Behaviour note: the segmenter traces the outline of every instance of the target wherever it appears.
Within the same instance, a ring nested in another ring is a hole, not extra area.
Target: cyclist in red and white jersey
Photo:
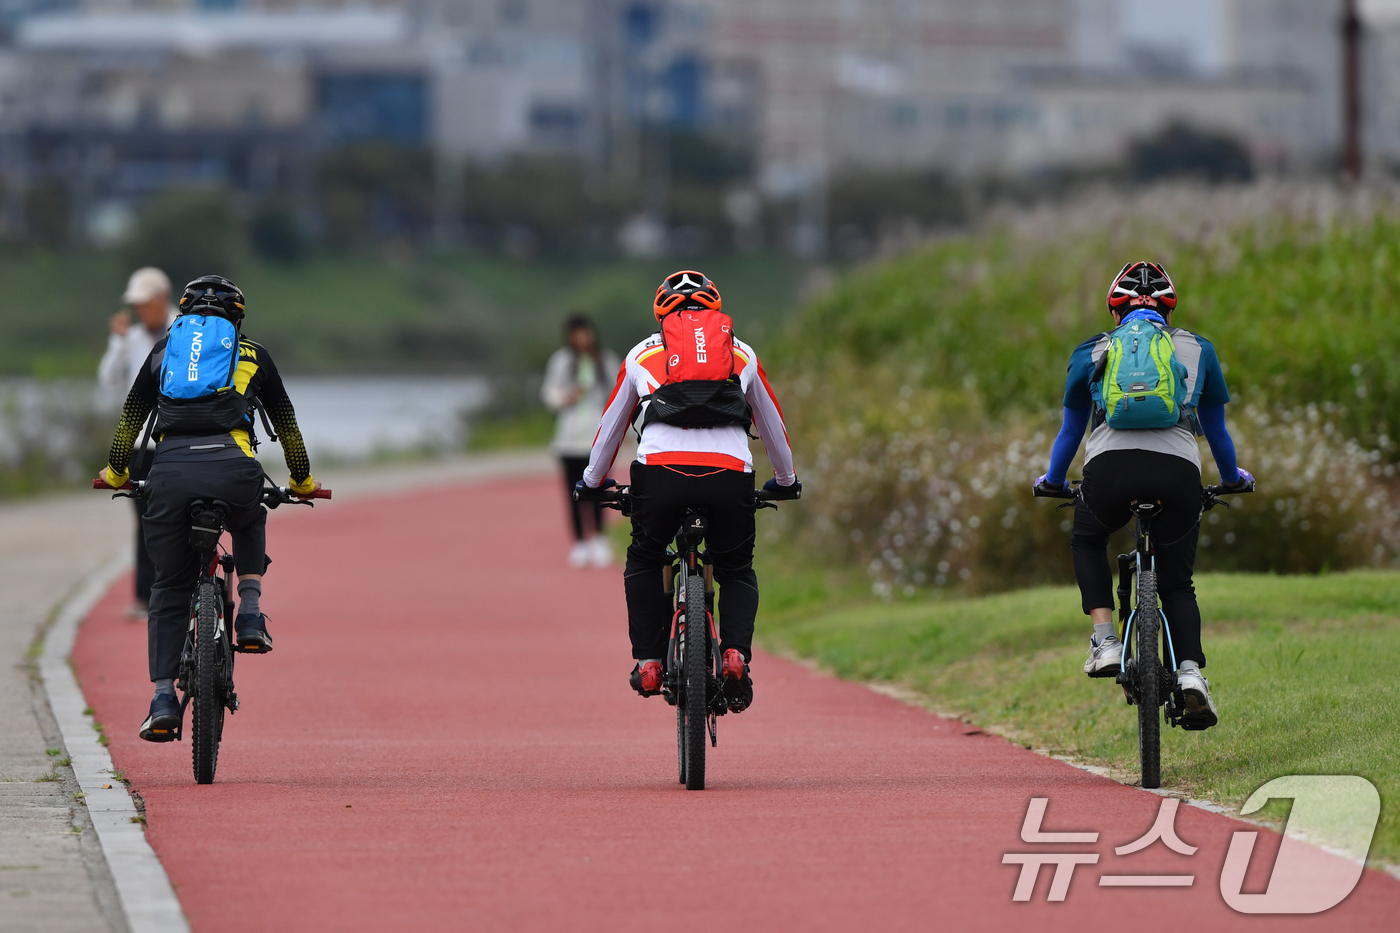
[[[667,350],[660,330],[629,351],[603,415],[580,488],[583,495],[602,486],[633,417],[641,424],[637,458],[630,470],[633,532],[624,575],[633,656],[632,687],[645,697],[660,693],[672,612],[670,599],[662,588],[666,551],[689,508],[702,509],[708,518],[707,550],[719,588],[718,611],[725,691],[732,712],[746,708],[753,697],[749,665],[759,592],[752,564],[755,529],[753,502],[754,469],[747,428],[750,415],[776,473],[763,487],[783,498],[797,498],[801,493],[779,404],[754,350],[730,334],[726,317],[721,341],[732,344],[732,373],[722,387],[734,393],[731,405],[748,410],[715,427],[682,427],[647,415],[657,389],[671,381],[681,353]],[[683,270],[668,277],[657,290],[653,309],[659,324],[670,314],[720,312],[721,298],[714,284],[701,273]]]

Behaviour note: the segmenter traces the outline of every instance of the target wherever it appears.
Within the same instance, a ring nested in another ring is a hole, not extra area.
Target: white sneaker
[[[604,568],[611,566],[613,562],[613,552],[609,541],[601,535],[597,535],[588,542],[590,550],[589,554],[593,567]]]
[[[1181,719],[1181,728],[1190,731],[1202,730],[1215,726],[1218,722],[1217,710],[1210,695],[1207,681],[1198,670],[1188,669],[1180,669],[1177,675],[1177,686],[1184,698],[1184,709]]]
[[[591,557],[591,548],[589,542],[585,541],[576,541],[572,547],[569,554],[568,561],[569,565],[574,568],[583,568],[589,564]]]
[[[1115,676],[1120,672],[1123,646],[1117,635],[1110,635],[1100,641],[1091,635],[1091,646],[1083,670],[1090,678],[1111,677]]]

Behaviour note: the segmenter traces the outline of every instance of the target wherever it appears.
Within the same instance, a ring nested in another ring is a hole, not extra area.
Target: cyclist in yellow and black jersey
[[[235,374],[234,388],[250,402],[256,402],[266,413],[282,447],[294,492],[312,492],[309,461],[297,423],[294,409],[275,364],[266,348],[250,339],[241,336],[239,360]],[[156,343],[136,379],[127,397],[109,455],[110,480],[125,482],[134,447],[139,440],[149,414],[156,407],[158,374],[163,360],[166,338]],[[184,458],[201,460],[251,458],[256,456],[254,414],[251,404],[245,418],[247,426],[232,429],[215,437],[200,438],[201,443],[172,446],[167,450],[190,449]],[[157,442],[165,441],[158,423],[155,435]],[[194,454],[194,450],[214,452]]]
[[[293,406],[267,348],[241,335],[244,296],[231,281],[207,275],[187,285],[179,311],[208,343],[180,348],[182,322],[178,318],[169,335],[155,344],[130,390],[101,480],[116,489],[128,481],[132,452],[152,411],[156,410],[156,449],[146,488],[145,541],[156,569],[148,623],[148,658],[156,695],[139,735],[149,741],[173,740],[181,711],[174,687],[188,623],[188,609],[200,568],[189,542],[190,506],[196,499],[219,499],[228,504],[227,527],[231,535],[238,582],[238,611],[235,623],[235,650],[264,654],[273,647],[259,603],[266,566],[266,508],[260,503],[264,472],[256,459],[255,406],[264,410],[282,446],[295,493],[308,494],[317,490]],[[203,398],[177,399],[187,370],[194,377],[202,348],[206,362],[217,358],[218,345],[210,336],[222,329],[225,364],[215,392]],[[238,345],[236,363],[231,352],[234,339]]]

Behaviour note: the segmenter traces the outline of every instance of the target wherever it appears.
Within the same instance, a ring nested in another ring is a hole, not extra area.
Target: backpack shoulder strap
[[[236,322],[232,322],[234,329],[233,348],[227,382],[228,386],[233,387],[235,383],[235,377],[238,366],[241,360],[241,342],[242,338],[240,325]]]

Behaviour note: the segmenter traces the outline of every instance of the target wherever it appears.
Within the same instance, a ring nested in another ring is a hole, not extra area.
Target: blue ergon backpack
[[[1096,365],[1090,392],[1103,420],[1113,429],[1156,429],[1173,427],[1184,417],[1188,371],[1178,360],[1172,338],[1164,327],[1152,321],[1139,319],[1123,323],[1109,335],[1108,347]]]
[[[198,436],[223,433],[247,424],[247,400],[234,387],[234,377],[239,359],[239,329],[231,320],[215,314],[187,314],[179,316],[170,329],[159,373],[158,426],[163,435]]]

